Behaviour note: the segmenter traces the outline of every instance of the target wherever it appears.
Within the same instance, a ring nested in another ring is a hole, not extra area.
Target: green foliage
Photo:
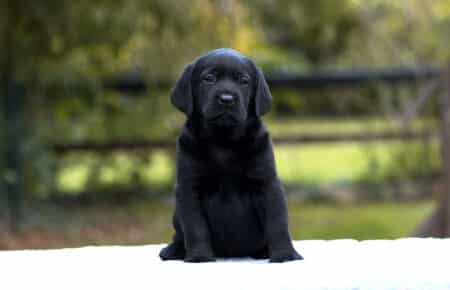
[[[449,57],[450,31],[450,4],[445,0],[428,1],[422,0],[405,1],[313,0],[249,1],[245,2],[200,0],[184,1],[171,0],[101,1],[18,1],[1,0],[0,5],[0,41],[3,45],[0,55],[0,76],[19,80],[27,86],[26,120],[28,129],[21,133],[26,155],[26,170],[29,191],[39,193],[50,192],[58,183],[57,172],[67,172],[66,168],[77,167],[77,158],[65,160],[60,166],[47,146],[53,142],[70,142],[87,140],[106,141],[113,139],[127,139],[174,137],[184,117],[172,109],[168,100],[168,89],[154,86],[157,81],[174,81],[184,65],[209,49],[224,46],[236,48],[251,56],[269,72],[276,71],[302,72],[315,66],[385,65],[427,63],[441,63]],[[313,93],[282,90],[275,90],[274,116],[288,114],[342,116],[353,114],[389,115],[404,108],[400,105],[384,106],[383,99],[390,98],[385,88],[377,86],[360,90],[339,92],[328,90]],[[127,96],[105,90],[102,85],[105,79],[120,72],[142,72],[150,87],[149,91],[140,96]],[[412,174],[414,163],[398,160],[385,172],[383,176],[395,176],[404,169]],[[99,158],[106,168],[116,167],[113,156]],[[146,167],[146,157],[132,157],[137,167]],[[335,176],[335,174],[311,169],[319,176]],[[341,152],[358,152],[352,144]],[[274,126],[273,133],[285,131],[284,126]],[[414,90],[404,93],[410,96],[414,95]],[[381,94],[384,98],[373,98]]]
[[[382,99],[378,95],[374,88],[368,87],[361,87],[363,88],[347,89],[324,88],[322,89],[298,91],[300,90],[290,88],[282,89],[281,88],[273,90],[274,99],[273,104],[273,110],[274,114],[285,117],[290,116],[316,117],[323,116],[328,117],[365,116],[376,116],[383,112],[384,109]],[[390,106],[391,111],[399,111],[398,106]]]
[[[447,48],[450,42],[450,3],[445,0],[427,1],[423,0],[403,1],[375,0],[377,1],[354,1],[358,7],[358,13],[361,25],[360,33],[355,34],[352,38],[349,48],[341,59],[341,63],[361,65],[390,65],[395,64],[399,65],[412,64],[435,63],[441,65],[449,60],[450,54]]]
[[[134,139],[148,137],[173,136],[173,127],[180,122],[181,116],[169,116],[168,88],[161,89],[151,86],[150,91],[143,96],[134,98],[106,92],[102,86],[104,80],[111,75],[135,69],[143,72],[150,85],[160,80],[166,81],[175,79],[184,64],[206,50],[221,46],[237,46],[243,49],[249,48],[247,38],[252,35],[243,22],[244,13],[238,4],[232,6],[233,13],[222,6],[206,0],[186,1],[85,1],[65,2],[49,0],[29,3],[24,1],[0,1],[0,42],[5,44],[0,55],[1,71],[0,76],[6,75],[12,79],[17,79],[26,84],[28,98],[26,107],[27,131],[22,133],[22,141],[26,148],[28,187],[33,192],[52,191],[57,167],[53,165],[55,160],[46,145],[56,142],[67,142],[87,140],[106,141],[112,139]]]
[[[136,152],[132,154],[117,153],[100,156],[93,154],[73,154],[63,157],[59,164],[61,168],[57,177],[57,187],[59,191],[68,194],[76,194],[83,193],[87,191],[93,192],[110,191],[138,191],[152,195],[156,192],[162,193],[166,193],[171,191],[173,185],[174,165],[173,155],[167,152],[155,151],[153,152]]]
[[[352,1],[346,0],[321,1],[313,0],[296,1],[290,0],[284,0],[280,1],[251,1],[252,5],[257,9],[259,18],[262,23],[268,39],[273,44],[284,48],[291,51],[295,51],[301,55],[309,62],[315,65],[328,63],[344,52],[353,33],[359,26],[358,20],[357,7]]]

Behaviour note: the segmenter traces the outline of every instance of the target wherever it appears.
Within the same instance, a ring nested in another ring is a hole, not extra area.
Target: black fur
[[[172,92],[171,99],[173,105],[186,114],[187,120],[177,140],[176,205],[173,220],[175,231],[172,243],[160,251],[160,257],[164,260],[182,259],[187,262],[199,262],[214,261],[216,257],[240,257],[269,258],[271,262],[281,262],[302,259],[293,247],[288,229],[288,218],[286,200],[276,171],[271,141],[268,133],[259,117],[269,111],[272,99],[271,93],[260,69],[255,66],[253,62],[236,51],[229,49],[218,49],[208,53],[187,66]]]

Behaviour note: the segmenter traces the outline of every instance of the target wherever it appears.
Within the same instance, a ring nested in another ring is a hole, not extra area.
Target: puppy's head
[[[269,88],[261,71],[252,61],[235,50],[229,49],[217,49],[206,54],[187,66],[177,82],[171,94],[171,100],[173,105],[189,117],[198,116],[209,124],[225,127],[238,126],[244,124],[250,115],[261,116],[270,110],[272,98]]]

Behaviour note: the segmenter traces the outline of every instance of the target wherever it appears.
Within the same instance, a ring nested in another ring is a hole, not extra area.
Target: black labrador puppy
[[[288,229],[288,217],[286,201],[275,167],[274,156],[270,137],[260,118],[270,110],[272,98],[269,88],[260,69],[248,58],[231,49],[217,49],[206,54],[187,66],[181,76],[171,94],[171,100],[174,106],[186,114],[187,120],[177,141],[176,204],[173,220],[175,231],[172,243],[160,251],[161,260],[183,260],[187,262],[201,262],[214,261],[216,257],[240,257],[269,258],[271,262],[282,262],[303,259],[293,247]]]

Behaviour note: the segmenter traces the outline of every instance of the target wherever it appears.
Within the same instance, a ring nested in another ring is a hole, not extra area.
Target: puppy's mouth
[[[207,119],[207,122],[214,125],[228,127],[236,126],[241,125],[243,121],[238,118],[228,111],[224,111],[224,112],[218,114],[214,116]]]

